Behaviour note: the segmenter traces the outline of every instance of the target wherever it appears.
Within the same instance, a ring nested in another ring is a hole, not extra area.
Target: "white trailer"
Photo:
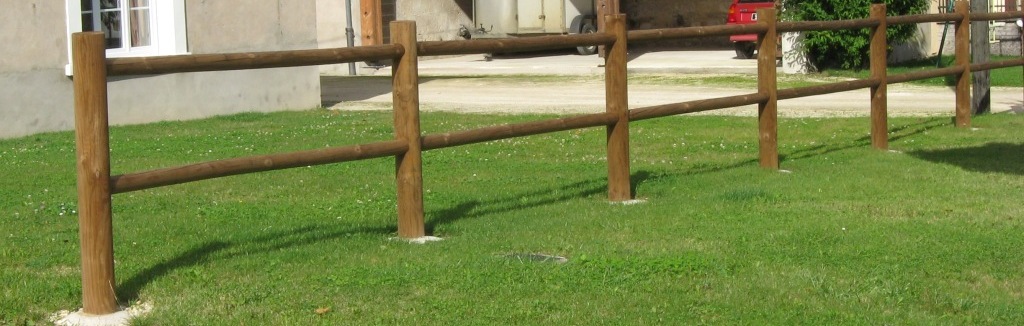
[[[540,35],[555,35],[593,33],[597,31],[596,16],[594,0],[474,0],[473,4],[474,18],[474,27],[471,31],[470,38],[498,38]],[[577,47],[579,53],[585,55],[595,54],[597,50],[596,46]]]

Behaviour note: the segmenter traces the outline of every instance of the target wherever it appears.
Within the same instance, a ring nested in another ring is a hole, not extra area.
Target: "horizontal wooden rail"
[[[381,45],[347,48],[340,48],[240,53],[183,55],[148,57],[118,58],[107,59],[107,65],[108,75],[133,75],[232,70],[272,68],[332,64],[389,59],[400,56],[404,53],[404,48],[399,45]]]
[[[418,42],[418,55],[423,56],[458,55],[488,53],[500,53],[532,51],[569,48],[574,48],[579,46],[606,45],[613,43],[615,39],[613,35],[601,33],[544,36],[515,38],[466,40],[458,41],[432,41]]]
[[[962,73],[965,67],[961,66],[952,66],[949,67],[912,72],[890,75],[887,76],[887,84],[893,84],[906,82],[910,81],[926,79],[953,75]]]
[[[630,121],[635,121],[675,115],[693,113],[734,107],[759,103],[768,100],[768,95],[761,93],[752,93],[741,95],[692,101],[639,108],[630,110]]]
[[[752,34],[757,34],[766,32],[768,27],[763,23],[749,24],[724,25],[710,26],[657,29],[629,31],[627,38],[630,43],[670,39],[733,35]]]
[[[625,32],[625,16],[605,16],[608,33],[459,41],[416,42],[415,22],[405,21],[391,23],[392,40],[398,44],[309,50],[106,59],[102,32],[74,33],[72,39],[75,76],[75,114],[79,191],[83,313],[100,315],[116,312],[111,206],[111,194],[242,174],[384,157],[395,155],[399,238],[424,237],[421,151],[561,131],[607,126],[608,199],[615,202],[631,199],[629,156],[629,122],[655,118],[757,104],[760,166],[772,169],[779,169],[777,101],[861,89],[870,87],[872,147],[888,149],[886,84],[952,75],[956,78],[956,126],[970,126],[970,72],[1024,65],[1024,58],[970,64],[968,42],[970,21],[1024,19],[1023,12],[968,13],[967,1],[956,1],[956,13],[886,17],[885,5],[872,5],[870,18],[832,21],[777,22],[776,9],[758,9],[762,21],[752,24],[708,26],[646,30]],[[393,58],[393,78],[396,140],[275,154],[226,159],[110,176],[107,89],[108,76],[273,68],[371,61]],[[419,56],[531,51],[592,45],[611,45],[605,60],[606,112],[436,134],[422,135],[419,116],[418,60]],[[627,110],[626,43],[682,38],[734,35],[758,33],[758,92],[747,94],[660,105]],[[844,30],[871,27],[871,78],[778,90],[776,67],[777,32]],[[886,29],[889,25],[933,22],[956,22],[956,66],[892,75],[886,75]]]
[[[612,114],[604,113],[597,113],[564,118],[516,124],[508,124],[463,131],[425,135],[422,140],[422,149],[427,150],[438,149],[482,142],[540,134],[561,131],[609,125],[617,121],[618,117]]]
[[[780,33],[784,32],[815,31],[840,30],[873,27],[879,26],[880,21],[873,19],[852,19],[850,20],[822,21],[779,22],[777,25],[777,31]]]
[[[1009,11],[1007,12],[1000,12],[978,13],[970,13],[969,16],[970,21],[984,21],[1007,20],[1013,20],[1017,19],[1024,18],[1024,14],[1019,11]]]
[[[860,89],[874,87],[880,85],[881,81],[876,78],[863,79],[813,86],[794,88],[782,89],[778,90],[778,99],[781,100],[820,95]]]
[[[120,193],[227,176],[300,167],[391,156],[403,153],[408,150],[408,145],[404,141],[394,140],[365,144],[278,154],[235,158],[153,170],[111,177],[112,193]]]
[[[905,24],[928,23],[950,22],[962,20],[962,15],[958,13],[944,13],[942,14],[923,14],[899,16],[887,17],[887,25]]]
[[[989,62],[970,64],[970,71],[974,72],[977,71],[982,71],[1003,68],[1018,66],[1024,65],[1024,58],[1020,58],[1016,59],[1013,59],[997,61],[989,61]]]

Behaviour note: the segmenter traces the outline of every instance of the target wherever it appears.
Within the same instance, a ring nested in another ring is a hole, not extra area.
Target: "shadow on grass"
[[[788,154],[780,154],[780,161],[800,159],[837,152],[850,149],[871,146],[871,136],[867,135],[853,140],[847,144],[825,145],[820,145],[796,150]],[[930,130],[946,126],[953,126],[951,122],[946,118],[931,118],[917,123],[905,125],[889,129],[889,142],[924,133]]]
[[[227,259],[239,256],[279,251],[283,249],[314,244],[358,234],[368,234],[391,235],[397,232],[397,226],[373,227],[347,227],[339,229],[337,225],[310,225],[259,236],[246,241],[236,242],[212,241],[188,250],[174,257],[139,272],[121,283],[117,288],[118,298],[123,302],[130,302],[138,300],[140,291],[155,280],[168,275],[177,270],[202,264],[209,261]],[[426,226],[428,233],[432,233],[436,226],[468,218],[477,218],[497,213],[519,210],[549,205],[573,199],[597,195],[607,191],[607,182],[603,178],[574,183],[554,189],[539,189],[488,201],[473,200],[433,213]],[[631,190],[634,194],[636,185],[650,178],[650,172],[640,171],[631,176]]]
[[[791,161],[838,152],[855,148],[871,146],[870,135],[844,142],[832,144],[822,144],[779,153],[779,162]],[[655,175],[646,172],[648,180],[655,180],[675,175],[694,175],[719,172],[757,164],[759,163],[759,158],[754,158],[723,165],[702,165],[677,173],[659,173]],[[910,124],[890,129],[890,142],[926,132],[933,129],[953,125],[945,118],[932,118],[914,124]],[[750,157],[755,157],[759,154],[752,151]]]
[[[924,160],[956,166],[969,171],[988,173],[1000,173],[1016,175],[1024,175],[1024,144],[1002,143],[989,143],[982,146],[936,150],[926,150],[911,152],[909,154]]]
[[[140,292],[146,285],[179,269],[199,265],[207,261],[227,259],[240,256],[278,251],[287,248],[313,244],[357,234],[393,234],[397,231],[397,227],[360,227],[324,232],[332,227],[325,225],[315,225],[302,227],[253,238],[242,242],[211,241],[184,252],[170,259],[155,265],[137,273],[127,280],[120,283],[116,289],[118,300],[124,303],[138,300]]]
[[[164,276],[177,269],[190,266],[196,265],[205,260],[209,259],[209,256],[215,253],[231,246],[228,242],[213,241],[187,251],[167,261],[159,263],[136,274],[134,276],[123,282],[116,288],[118,298],[126,302],[138,301],[139,291],[153,280]]]
[[[154,280],[172,273],[176,270],[201,264],[208,261],[258,253],[278,251],[282,249],[314,244],[355,234],[373,234],[388,235],[397,233],[397,226],[375,227],[345,227],[339,229],[337,225],[310,225],[257,237],[241,242],[212,241],[186,251],[174,257],[139,272],[117,286],[118,297],[124,302],[138,301],[140,291]],[[573,183],[554,189],[539,189],[487,201],[471,200],[429,214],[426,226],[427,232],[432,234],[437,226],[471,218],[478,218],[493,214],[545,206],[580,198],[599,195],[607,192],[607,180],[602,178]],[[974,171],[1024,174],[1024,144],[1003,144],[997,143],[975,148],[915,152],[911,154],[927,160],[957,165]],[[870,137],[863,137],[845,143],[830,146],[820,145],[792,151],[779,157],[788,160],[805,158],[870,145]],[[928,130],[949,125],[943,117],[891,129],[890,141],[922,133]],[[685,171],[682,175],[690,175],[723,171],[757,163],[757,158],[726,165],[701,167]],[[635,197],[638,184],[670,176],[668,174],[639,171],[631,176],[631,192]]]
[[[573,183],[556,189],[541,189],[518,194],[513,194],[500,198],[486,201],[472,200],[457,204],[455,206],[432,213],[425,226],[428,234],[433,234],[437,226],[454,222],[462,219],[477,218],[489,215],[544,206],[584,197],[594,196],[607,192],[607,180],[602,178]],[[635,197],[637,185],[651,178],[651,173],[646,171],[639,171],[631,175],[631,194]]]

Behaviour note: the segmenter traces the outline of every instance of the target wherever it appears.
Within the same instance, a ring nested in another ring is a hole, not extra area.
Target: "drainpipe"
[[[354,45],[354,38],[353,21],[351,12],[352,8],[352,0],[346,0],[346,27],[347,47],[352,48]],[[352,76],[356,75],[356,68],[354,62],[350,62],[348,65],[349,75]]]

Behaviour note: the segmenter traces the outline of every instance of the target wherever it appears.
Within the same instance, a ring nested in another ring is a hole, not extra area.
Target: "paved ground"
[[[421,61],[421,106],[423,110],[441,110],[465,112],[544,113],[569,113],[600,112],[604,105],[604,87],[601,78],[601,60],[595,56],[582,56],[566,53],[548,53],[497,57],[488,62],[482,54]],[[733,51],[668,51],[631,54],[630,74],[708,74],[755,73],[756,61],[734,59]],[[390,79],[384,78],[323,77],[324,104],[345,110],[391,109]],[[896,85],[889,85],[889,111],[892,116],[953,115],[954,94],[951,88]],[[646,82],[629,85],[629,103],[632,108],[757,92],[749,87],[662,85]],[[780,116],[868,116],[868,89],[854,91],[781,101]],[[993,112],[1023,112],[1024,96],[1021,88],[992,88]],[[709,114],[756,115],[755,105],[715,111]],[[560,75],[555,78],[501,78],[492,75]],[[458,78],[444,77],[453,75],[465,76],[486,75],[493,77]],[[384,76],[390,74],[390,69],[382,69],[372,74]]]
[[[543,74],[564,75],[603,74],[603,60],[596,55],[584,56],[578,55],[573,51],[522,54],[496,55],[489,62],[483,54],[421,60],[419,67],[422,76],[471,75]],[[735,59],[734,50],[694,50],[692,51],[634,51],[629,54],[628,69],[630,73],[744,73],[755,74],[757,66],[756,60],[747,60]],[[378,70],[366,70],[363,72],[375,75],[390,75],[390,68]]]

